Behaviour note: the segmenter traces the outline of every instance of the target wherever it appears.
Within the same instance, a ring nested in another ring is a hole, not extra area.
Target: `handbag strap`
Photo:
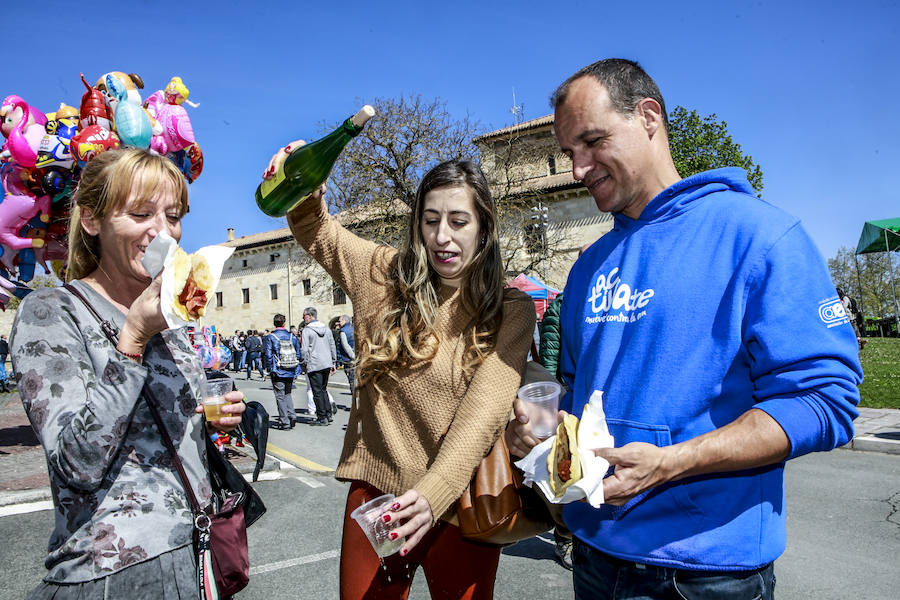
[[[202,511],[198,501],[185,471],[174,444],[165,427],[158,409],[155,395],[146,380],[142,389],[142,394],[149,407],[150,411],[159,430],[164,443],[173,461],[189,500],[193,513],[198,516]],[[82,293],[69,283],[65,283],[64,287],[84,304],[92,315],[99,323],[102,331],[115,348],[118,344],[118,328],[109,321],[103,319]]]
[[[149,385],[145,382],[143,389],[145,395],[145,399],[148,405],[166,446],[172,458],[178,473],[181,479],[194,514],[198,515],[203,512],[196,497],[173,442],[166,429],[156,404],[156,399],[154,393],[150,390]]]
[[[117,347],[118,341],[118,335],[119,331],[117,327],[109,321],[103,319],[92,305],[78,289],[66,282],[63,286],[66,289],[81,301],[98,322],[104,335]]]

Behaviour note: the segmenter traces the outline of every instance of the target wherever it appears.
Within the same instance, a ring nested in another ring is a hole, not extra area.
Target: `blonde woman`
[[[482,171],[472,162],[457,160],[436,165],[422,180],[409,216],[406,238],[400,251],[362,239],[344,229],[329,215],[320,190],[287,215],[294,236],[348,294],[354,306],[358,384],[336,477],[351,484],[346,506],[341,555],[341,598],[406,598],[416,566],[422,565],[433,598],[491,598],[501,549],[466,541],[454,523],[454,506],[481,461],[507,423],[529,347],[535,320],[534,303],[523,293],[504,287],[495,207]],[[385,518],[402,522],[395,532],[406,540],[398,553],[386,559],[384,568],[361,530],[348,516],[355,507],[384,493],[396,494],[396,502]],[[287,154],[281,150],[270,165],[275,168]]]
[[[159,411],[201,505],[208,503],[211,494],[204,438],[208,433],[197,404],[205,372],[183,329],[169,330],[160,310],[160,277],[152,281],[141,263],[145,248],[162,231],[180,240],[182,218],[189,208],[185,180],[170,160],[139,149],[107,151],[91,160],[82,172],[70,221],[68,277],[72,285],[118,333],[117,346],[108,340],[85,304],[64,288],[36,290],[27,296],[18,309],[12,332],[12,356],[26,413],[45,450],[54,502],[55,525],[45,563],[49,573],[28,599],[122,600],[197,597],[195,559],[192,543],[193,517],[183,487],[142,392],[145,383],[152,387]],[[241,423],[242,392],[230,392],[224,411],[232,415],[209,425],[229,431]]]

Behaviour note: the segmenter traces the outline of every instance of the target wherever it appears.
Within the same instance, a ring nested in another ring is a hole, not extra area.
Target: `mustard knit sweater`
[[[398,495],[415,488],[430,504],[435,521],[449,511],[469,483],[474,471],[507,423],[534,331],[535,309],[529,296],[515,289],[505,289],[502,324],[495,347],[478,368],[467,386],[462,376],[461,363],[464,347],[463,330],[471,317],[462,309],[459,290],[447,286],[440,288],[440,309],[435,325],[440,342],[435,359],[396,371],[398,381],[387,377],[380,379],[381,394],[371,385],[358,387],[358,398],[352,405],[336,479],[364,481],[384,492]],[[381,323],[389,298],[389,274],[399,255],[396,249],[361,239],[344,228],[327,213],[324,203],[309,200],[287,216],[294,237],[349,296],[353,304],[357,346]]]

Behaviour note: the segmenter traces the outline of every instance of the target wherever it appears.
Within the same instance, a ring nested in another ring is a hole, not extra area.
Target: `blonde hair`
[[[74,196],[69,225],[69,245],[66,281],[83,278],[98,268],[102,251],[98,237],[86,233],[82,223],[85,208],[97,222],[102,221],[106,216],[124,208],[130,199],[139,207],[163,191],[168,186],[172,186],[175,194],[180,200],[179,218],[189,210],[187,188],[184,177],[171,160],[142,149],[131,148],[106,151],[94,157],[83,170]]]
[[[494,347],[502,320],[503,286],[503,272],[496,221],[496,209],[486,180],[480,168],[470,161],[453,160],[439,164],[427,173],[419,186],[409,218],[405,241],[392,268],[391,278],[395,281],[392,292],[393,300],[379,326],[375,328],[369,338],[361,341],[358,373],[360,386],[372,382],[377,390],[379,380],[386,376],[397,380],[396,368],[410,366],[415,362],[433,359],[438,349],[439,341],[435,332],[435,322],[439,306],[439,276],[430,266],[421,227],[425,195],[436,188],[463,187],[472,193],[479,226],[479,249],[464,273],[460,292],[462,308],[472,317],[464,330],[465,342],[461,367],[465,378],[470,378],[477,367]]]

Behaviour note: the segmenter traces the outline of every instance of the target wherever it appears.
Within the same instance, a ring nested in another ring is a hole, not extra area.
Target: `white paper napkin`
[[[173,310],[173,303],[175,296],[182,290],[175,291],[173,262],[177,243],[172,237],[161,231],[148,246],[142,259],[142,263],[151,278],[155,278],[158,273],[163,270],[160,299],[161,305],[161,311],[170,329],[197,323],[194,321],[186,321]],[[207,306],[211,300],[218,285],[224,264],[234,251],[234,248],[219,246],[207,246],[199,249],[197,253],[207,259],[212,277],[212,287],[209,291]]]
[[[550,487],[547,461],[555,436],[549,438],[533,448],[528,455],[515,463],[524,473],[524,484],[536,486],[551,503],[568,503],[585,499],[595,508],[599,508],[604,502],[602,481],[609,467],[608,461],[594,454],[593,449],[614,447],[614,440],[608,430],[602,405],[602,390],[593,393],[583,412],[577,431],[578,453],[582,468],[582,479],[569,486],[561,498],[556,498]]]

